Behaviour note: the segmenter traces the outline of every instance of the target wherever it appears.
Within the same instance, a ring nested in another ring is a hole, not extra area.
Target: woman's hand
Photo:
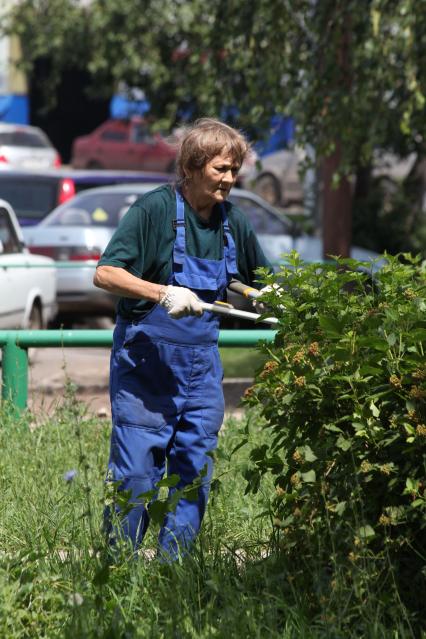
[[[160,299],[159,303],[167,310],[169,316],[174,319],[178,319],[185,316],[192,315],[201,316],[203,312],[201,301],[194,292],[187,288],[183,287],[178,287],[169,285],[164,288],[164,294]]]

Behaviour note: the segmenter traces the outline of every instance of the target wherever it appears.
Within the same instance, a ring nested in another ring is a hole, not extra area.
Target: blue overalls
[[[206,507],[212,473],[212,460],[209,453],[215,449],[224,413],[224,403],[222,385],[223,371],[218,350],[219,320],[217,315],[205,311],[201,317],[188,316],[177,320],[170,318],[163,307],[157,305],[142,319],[134,322],[119,318],[115,327],[111,363],[110,386],[113,425],[109,465],[109,477],[120,482],[120,490],[130,490],[134,507],[123,519],[122,532],[138,548],[148,526],[149,514],[137,496],[152,489],[163,476],[167,467],[167,475],[176,474],[180,477],[177,490],[191,483],[207,465],[208,471],[199,490],[197,501],[180,500],[174,513],[167,513],[159,537],[160,548],[172,559],[189,547],[199,530]],[[184,200],[178,191],[176,197],[176,238],[174,243],[172,272],[168,283],[193,289],[202,300],[209,302],[222,298],[230,279],[237,274],[235,245],[229,229],[226,211],[222,205],[222,221],[224,236],[224,250],[222,260],[211,260],[188,256],[185,251]]]

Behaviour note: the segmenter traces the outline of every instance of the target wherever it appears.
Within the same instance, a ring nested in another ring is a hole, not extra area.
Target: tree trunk
[[[331,255],[337,255],[349,258],[352,232],[352,190],[349,178],[342,177],[337,187],[333,187],[332,180],[340,165],[341,155],[340,143],[336,143],[336,149],[332,155],[324,158],[322,166],[322,214],[323,236],[323,255],[324,259]]]

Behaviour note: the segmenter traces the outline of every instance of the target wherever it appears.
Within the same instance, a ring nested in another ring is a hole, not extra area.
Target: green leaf
[[[321,327],[324,331],[333,335],[341,335],[343,326],[343,324],[334,318],[329,316],[319,316],[319,323]]]
[[[352,354],[350,350],[344,349],[336,348],[332,356],[335,361],[341,361],[346,362],[351,360]]]
[[[418,488],[418,481],[408,477],[406,480],[406,490],[410,492],[417,492]]]
[[[380,416],[380,411],[373,401],[371,401],[370,404],[370,409],[372,413],[372,415],[376,418]]]
[[[101,586],[107,583],[109,579],[110,571],[110,566],[108,564],[101,566],[95,573],[95,574],[93,578],[93,584],[97,586]]]
[[[318,459],[316,455],[313,452],[310,446],[309,445],[305,445],[299,448],[306,462],[313,462],[317,460]]]
[[[336,514],[337,514],[340,516],[342,516],[346,508],[346,501],[341,501],[336,504],[335,509]]]
[[[148,506],[148,510],[150,518],[153,522],[159,525],[163,523],[165,516],[169,510],[169,505],[167,501],[156,500]]]
[[[332,432],[342,433],[342,429],[333,424],[325,424],[324,427],[325,430]]]
[[[195,486],[189,487],[185,489],[184,496],[185,499],[191,502],[197,502],[199,497],[199,486]]]
[[[359,368],[361,375],[371,374],[372,375],[381,375],[383,371],[382,370],[381,368],[369,365],[370,364],[364,364]]]
[[[411,330],[409,334],[410,340],[410,341],[414,341],[425,342],[426,340],[426,329],[422,328],[418,328]]]
[[[179,483],[180,479],[179,475],[175,474],[172,474],[164,478],[157,482],[157,484],[156,484],[158,488],[165,487],[174,487]]]
[[[340,449],[344,451],[345,451],[349,450],[352,444],[352,440],[346,438],[342,435],[340,435],[337,440],[336,442],[336,446]]]
[[[390,333],[386,338],[387,342],[389,346],[394,346],[397,340],[397,336],[393,333]]]
[[[376,534],[374,530],[371,526],[367,524],[367,525],[360,527],[358,531],[358,536],[362,539],[369,539],[373,538]]]
[[[232,450],[230,454],[230,458],[231,457],[239,450],[249,442],[248,438],[243,438]]]
[[[371,348],[380,351],[388,351],[388,345],[386,341],[382,339],[368,335],[369,336],[364,336],[359,338],[359,344],[366,347],[370,349]]]
[[[306,483],[314,483],[316,480],[316,474],[314,470],[310,470],[304,473],[300,473],[301,480]]]

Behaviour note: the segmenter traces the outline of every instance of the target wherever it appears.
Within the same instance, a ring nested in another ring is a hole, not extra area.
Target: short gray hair
[[[186,176],[185,171],[202,170],[207,163],[217,155],[229,154],[234,162],[240,167],[250,148],[250,144],[241,132],[228,125],[213,118],[201,118],[185,131],[176,158],[176,170],[178,182],[182,182]]]

